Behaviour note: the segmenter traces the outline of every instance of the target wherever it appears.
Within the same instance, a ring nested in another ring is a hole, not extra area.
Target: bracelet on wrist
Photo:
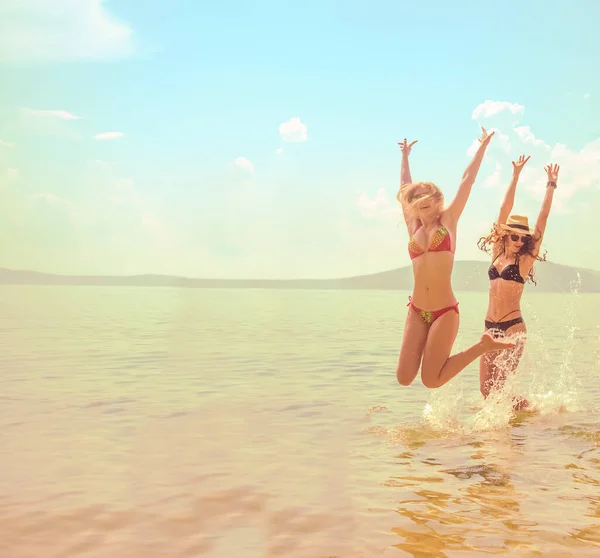
[[[547,183],[547,187],[553,187],[555,190],[557,187],[557,183],[554,181],[548,181]]]

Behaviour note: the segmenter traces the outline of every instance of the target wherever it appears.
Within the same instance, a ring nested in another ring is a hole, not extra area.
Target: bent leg
[[[459,322],[458,312],[450,311],[439,317],[431,326],[423,355],[422,376],[423,384],[429,388],[440,388],[478,358],[491,351],[500,350],[514,347],[515,343],[510,341],[496,340],[487,333],[483,334],[480,341],[463,351],[450,356],[451,351],[458,332]]]
[[[400,384],[404,386],[410,385],[414,380],[417,375],[420,365],[430,325],[426,323],[409,307],[405,323],[401,348],[397,365],[397,379]]]
[[[437,388],[447,382],[450,378],[442,382],[441,379],[441,373],[445,365],[450,359],[450,354],[458,332],[460,318],[458,313],[452,310],[437,318],[431,326],[424,351],[421,373],[421,378],[424,385],[428,388]]]

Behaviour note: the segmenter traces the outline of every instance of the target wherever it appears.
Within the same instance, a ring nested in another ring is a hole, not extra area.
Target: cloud
[[[254,169],[255,170],[253,165],[247,158],[243,157],[237,157],[233,163],[235,167],[242,169],[250,173],[254,173]]]
[[[530,144],[536,146],[542,146],[546,148],[546,149],[550,149],[550,146],[543,141],[536,138],[531,130],[530,126],[523,126],[519,127],[515,127],[513,130],[520,138],[524,144]]]
[[[536,136],[529,125],[516,126],[512,124],[504,131],[495,133],[499,138],[507,137],[502,142],[507,154],[506,164],[501,164],[494,156],[496,170],[483,182],[487,187],[502,186],[502,169],[513,170],[509,160],[516,160],[520,154],[532,155],[520,177],[519,188],[527,191],[534,200],[541,201],[545,193],[547,177],[543,167],[550,163],[560,164],[559,185],[554,196],[553,211],[566,212],[571,210],[572,199],[580,192],[596,188],[600,185],[600,138],[587,144],[579,151],[571,149],[566,145],[558,143],[553,146]],[[475,109],[474,113],[496,115],[503,111],[507,111],[513,114],[524,114],[524,107],[513,103],[487,101]],[[494,138],[490,147],[494,144]]]
[[[284,150],[283,147],[281,147],[276,149],[276,154],[282,154]]]
[[[1,0],[0,5],[0,61],[4,62],[23,63],[65,62],[87,59],[102,60],[123,58],[134,53],[133,32],[129,26],[116,20],[105,8],[103,0]]]
[[[497,160],[495,163],[495,168],[494,172],[485,179],[484,184],[485,187],[495,187],[501,184],[501,174],[502,166]]]
[[[475,108],[472,114],[472,119],[476,120],[480,118],[489,118],[507,111],[514,115],[524,115],[524,106],[517,103],[512,103],[504,101],[497,101],[487,100]]]
[[[125,135],[121,132],[105,132],[103,133],[95,134],[94,139],[99,140],[109,140],[121,138]]]
[[[590,98],[591,96],[589,93],[585,93],[583,97],[586,100]]]
[[[0,140],[0,148],[14,148],[16,144],[15,143],[2,140]]]
[[[28,117],[48,119],[69,120],[80,120],[81,118],[67,111],[63,110],[37,110],[26,108],[21,109],[21,111],[24,116]]]
[[[300,117],[293,117],[286,122],[281,123],[279,127],[279,132],[282,139],[286,142],[303,142],[308,140],[307,132],[307,126],[301,122]]]
[[[385,218],[401,216],[401,210],[396,200],[393,203],[384,188],[380,188],[377,192],[376,196],[372,199],[367,193],[362,193],[358,195],[355,203],[360,210],[363,216],[369,218]]]
[[[508,154],[511,150],[511,144],[510,139],[508,135],[503,133],[497,128],[488,128],[487,131],[489,133],[495,132],[494,136],[491,140],[488,150],[493,150],[498,147]],[[467,155],[472,158],[478,150],[480,143],[479,139],[475,139],[467,150]]]
[[[600,138],[586,144],[579,152],[572,150],[563,144],[556,144],[545,158],[543,165],[550,163],[558,163],[560,167],[558,186],[554,196],[559,212],[570,212],[567,203],[573,196],[582,191],[600,187]],[[541,200],[545,192],[547,178],[545,173],[536,172],[535,180],[532,174],[524,177],[525,186],[535,199]]]
[[[20,110],[21,118],[25,127],[30,133],[34,134],[67,137],[71,139],[81,139],[81,134],[73,129],[73,123],[84,119],[72,113],[65,110],[37,110],[29,108],[24,108]]]

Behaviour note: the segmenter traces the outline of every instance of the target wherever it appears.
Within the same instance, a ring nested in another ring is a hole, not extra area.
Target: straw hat
[[[505,224],[501,224],[500,227],[504,230],[517,233],[525,233],[531,235],[533,235],[535,231],[529,228],[528,217],[521,215],[510,215]]]

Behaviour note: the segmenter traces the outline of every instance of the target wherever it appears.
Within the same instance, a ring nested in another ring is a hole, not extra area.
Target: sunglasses
[[[523,236],[515,234],[511,234],[510,237],[513,242],[519,242],[517,241],[521,240],[521,242],[526,243],[530,240],[531,236],[529,235],[523,235]]]

